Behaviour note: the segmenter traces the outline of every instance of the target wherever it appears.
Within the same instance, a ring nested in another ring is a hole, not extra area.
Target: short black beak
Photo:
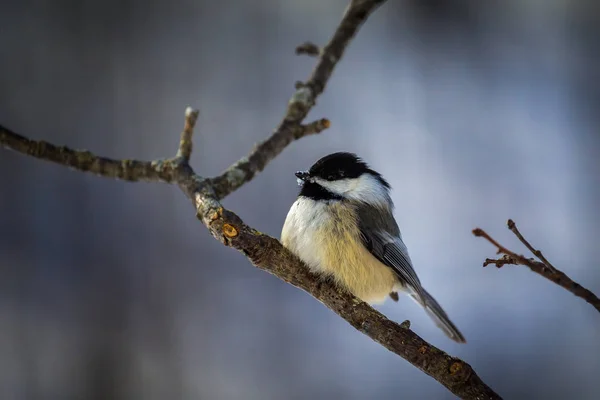
[[[299,171],[295,173],[295,176],[299,179],[303,181],[306,181],[309,177],[310,176],[308,172],[306,171]]]

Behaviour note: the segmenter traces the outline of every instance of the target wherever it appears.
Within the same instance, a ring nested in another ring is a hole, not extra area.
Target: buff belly
[[[283,245],[303,260],[312,271],[332,277],[337,284],[345,288],[362,300],[371,304],[382,303],[397,285],[398,281],[391,269],[380,262],[362,245],[353,207],[347,203],[339,202],[324,203],[300,197],[290,209],[283,228],[281,238]]]

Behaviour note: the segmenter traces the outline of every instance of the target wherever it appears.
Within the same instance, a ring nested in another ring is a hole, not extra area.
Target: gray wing
[[[416,295],[422,299],[424,296],[423,289],[420,281],[412,266],[412,263],[408,254],[407,248],[400,237],[391,237],[387,232],[375,231],[361,230],[362,241],[372,254],[384,264],[391,268],[398,276],[400,282]]]
[[[374,210],[369,207],[359,207],[358,211],[360,224],[361,237],[366,248],[379,260],[384,264],[392,269],[397,275],[401,283],[421,299],[425,297],[421,283],[414,269],[406,247],[402,240],[399,229],[392,214],[391,210]]]
[[[395,272],[403,286],[407,288],[414,300],[426,309],[428,314],[443,331],[450,338],[460,343],[465,343],[465,338],[452,322],[439,304],[422,286],[419,279],[414,270],[406,247],[402,240],[401,235],[390,208],[379,210],[364,206],[357,207],[360,224],[360,230],[363,243],[368,250],[378,259]],[[392,298],[397,300],[397,296],[390,294]]]

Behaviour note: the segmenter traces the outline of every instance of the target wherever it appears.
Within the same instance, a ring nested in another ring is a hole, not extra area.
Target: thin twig
[[[181,136],[177,157],[182,157],[184,160],[189,161],[192,151],[193,144],[192,143],[192,139],[194,127],[199,114],[199,110],[193,110],[191,107],[187,107],[185,114],[185,124]]]
[[[493,263],[498,269],[508,264],[527,266],[532,271],[562,287],[576,296],[582,298],[600,312],[600,299],[592,292],[574,281],[564,273],[554,267],[546,261],[540,262],[526,257],[513,252],[501,245],[486,232],[479,228],[472,230],[475,236],[484,238],[497,248],[498,254],[505,254],[501,259],[486,259],[483,265],[484,267]],[[516,234],[516,226],[512,220],[508,220],[508,228]],[[523,238],[522,240],[530,250],[534,248]],[[516,237],[522,238],[520,232]],[[537,254],[534,249],[532,252],[537,256]]]
[[[219,200],[248,181],[295,139],[321,131],[329,126],[329,121],[324,119],[305,125],[300,124],[323,89],[335,65],[349,42],[370,13],[382,4],[384,0],[353,0],[333,38],[323,50],[321,58],[310,79],[292,98],[283,121],[273,135],[251,152],[247,159],[240,160],[221,176],[213,179],[206,179],[196,174],[188,162],[192,152],[192,134],[198,111],[186,110],[186,122],[176,157],[152,161],[119,161],[96,156],[89,152],[60,148],[45,142],[35,142],[0,127],[0,145],[21,153],[106,177],[136,181],[141,180],[176,184],[193,203],[197,216],[217,240],[240,251],[256,266],[309,293],[360,331],[435,379],[461,399],[501,399],[498,395],[480,379],[469,364],[446,353],[425,341],[409,329],[411,324],[407,321],[400,324],[391,321],[368,305],[335,285],[312,274],[304,264],[277,240],[246,225],[237,215],[221,206]]]
[[[331,123],[328,119],[323,118],[323,119],[318,120],[305,125],[301,125],[297,133],[301,138],[308,135],[317,134],[330,127]]]
[[[539,250],[534,249],[526,239],[522,235],[517,228],[515,222],[510,218],[507,223],[508,228],[514,233],[517,237],[538,259],[543,262],[548,269],[553,272],[557,271],[555,267],[547,260]]]

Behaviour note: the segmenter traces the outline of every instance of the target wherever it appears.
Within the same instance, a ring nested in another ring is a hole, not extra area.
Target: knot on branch
[[[223,232],[223,233],[226,237],[231,239],[232,238],[236,237],[238,235],[238,231],[234,226],[227,223],[224,223],[222,228]]]
[[[451,375],[455,375],[460,371],[462,370],[462,363],[460,362],[455,362],[450,365],[449,371]]]

